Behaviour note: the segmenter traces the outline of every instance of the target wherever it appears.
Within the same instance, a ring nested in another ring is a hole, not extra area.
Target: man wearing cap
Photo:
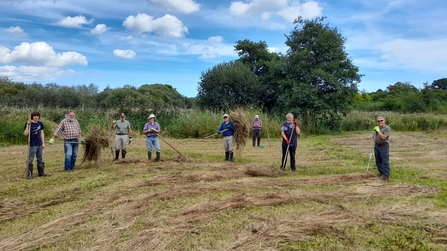
[[[233,158],[234,142],[233,138],[234,132],[234,128],[233,124],[229,119],[228,113],[223,115],[224,121],[219,128],[217,133],[220,134],[222,133],[225,152],[225,160],[233,162]]]
[[[161,161],[160,156],[160,146],[158,138],[158,135],[160,131],[160,127],[158,123],[154,121],[156,120],[156,119],[154,114],[150,114],[149,118],[148,116],[149,122],[145,124],[143,131],[143,132],[146,136],[146,141],[148,152],[148,160],[151,160],[152,152],[152,147],[154,147],[156,152],[156,161]]]
[[[379,177],[386,181],[389,181],[390,172],[389,155],[389,139],[391,131],[389,126],[385,124],[385,119],[382,117],[378,117],[377,120],[378,125],[374,129],[373,137],[375,145],[374,148],[374,152],[376,163],[377,168],[379,172]]]
[[[126,159],[125,158],[127,152],[126,149],[129,141],[129,145],[132,141],[132,130],[130,124],[130,122],[125,119],[126,117],[124,113],[121,113],[120,118],[120,120],[114,121],[112,123],[111,127],[112,129],[116,129],[115,144],[115,158],[112,160],[115,161],[119,159],[119,154],[121,148],[122,150],[122,159]]]
[[[255,118],[253,119],[251,124],[253,131],[252,137],[253,147],[255,147],[255,143],[257,139],[257,144],[258,148],[260,146],[261,134],[262,122],[259,118],[259,115],[255,115]]]

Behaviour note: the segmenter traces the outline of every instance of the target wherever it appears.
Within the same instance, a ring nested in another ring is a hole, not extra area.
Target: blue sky
[[[180,94],[190,97],[196,96],[201,74],[221,62],[227,62],[237,58],[234,46],[238,40],[248,39],[255,42],[265,41],[273,52],[286,52],[285,37],[294,28],[293,21],[298,15],[310,19],[320,16],[327,16],[326,22],[332,27],[336,27],[347,40],[345,50],[364,75],[358,89],[370,92],[382,89],[397,82],[407,82],[421,88],[425,82],[431,84],[434,80],[447,77],[447,0],[397,0],[393,1],[379,0],[328,0],[322,1],[272,0],[137,0],[0,0],[0,76],[6,76],[14,80],[29,83],[55,83],[68,86],[94,83],[101,91],[108,86],[114,88],[130,85],[135,86],[158,83],[172,85]]]

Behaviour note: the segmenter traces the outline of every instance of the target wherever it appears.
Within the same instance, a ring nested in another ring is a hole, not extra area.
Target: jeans
[[[78,140],[76,139],[64,139],[64,147],[65,159],[64,168],[66,171],[69,170],[73,170],[75,165],[76,160],[78,151],[78,144],[71,144],[74,143],[78,143]]]
[[[43,163],[42,156],[42,146],[31,146],[29,150],[29,158],[28,163],[31,164],[33,163],[34,157],[35,155],[38,163]]]
[[[375,146],[374,148],[374,152],[376,163],[377,168],[380,174],[382,174],[388,177],[390,176],[390,172],[389,155],[389,144],[387,144],[383,146]]]
[[[148,137],[147,136],[146,141],[148,152],[152,152],[152,146],[154,146],[156,152],[160,152],[160,146],[159,142],[158,137]]]

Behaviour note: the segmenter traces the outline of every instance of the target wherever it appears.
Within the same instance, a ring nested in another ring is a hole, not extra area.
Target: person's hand
[[[298,124],[297,120],[294,120],[293,122],[296,128],[297,126],[298,128]]]
[[[219,130],[218,128],[217,134],[220,134],[221,132],[220,128]]]
[[[51,145],[54,143],[54,138],[52,138],[47,142]]]
[[[129,137],[129,142],[132,142],[132,137]]]
[[[289,140],[287,139],[285,139],[286,144],[289,145]]]
[[[114,120],[113,119],[112,124],[116,124],[116,120]]]
[[[377,127],[374,127],[374,131],[380,132],[380,130],[379,126],[375,126]]]
[[[152,132],[156,129],[152,128],[149,128],[151,129],[148,131]]]
[[[83,145],[87,144],[86,143],[85,140],[82,139],[80,143]]]

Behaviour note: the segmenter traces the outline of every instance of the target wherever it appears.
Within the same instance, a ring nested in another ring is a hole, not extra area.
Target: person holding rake
[[[281,134],[283,139],[282,144],[282,162],[281,169],[285,171],[287,160],[288,153],[290,155],[290,166],[292,171],[296,171],[295,155],[297,147],[298,139],[297,139],[301,132],[298,123],[298,121],[294,120],[294,116],[291,112],[286,115],[286,121],[282,124],[281,129]]]

